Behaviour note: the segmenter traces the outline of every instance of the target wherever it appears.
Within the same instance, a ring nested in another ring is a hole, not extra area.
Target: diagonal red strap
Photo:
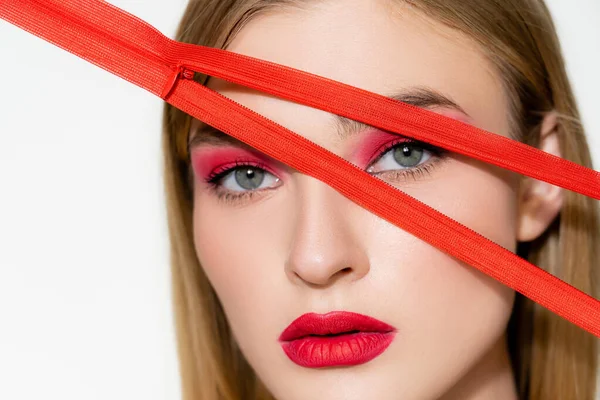
[[[181,110],[219,129],[299,171],[323,181],[353,201],[390,222],[487,274],[593,334],[600,337],[600,302],[432,208],[362,170],[353,164],[249,109],[189,79],[191,70],[204,73],[327,111],[426,142],[595,198],[600,200],[600,173],[505,137],[481,130],[467,124],[363,90],[325,78],[266,61],[218,49],[182,43],[171,40],[143,21],[107,3],[96,0],[3,0],[0,4],[0,17],[101,67],[155,94]]]

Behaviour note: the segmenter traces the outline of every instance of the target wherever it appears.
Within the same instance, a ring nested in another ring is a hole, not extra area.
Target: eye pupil
[[[418,165],[422,158],[423,154],[423,150],[415,146],[407,145],[403,145],[396,148],[393,155],[396,162],[405,167],[412,167]]]
[[[249,190],[254,190],[260,186],[264,178],[264,171],[256,168],[246,168],[242,169],[237,169],[235,172],[235,179],[238,184],[243,188]]]

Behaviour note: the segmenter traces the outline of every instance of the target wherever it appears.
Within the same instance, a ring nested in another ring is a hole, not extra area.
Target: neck
[[[507,346],[506,336],[504,334],[491,349],[488,353],[483,356],[460,381],[447,392],[440,400],[486,400],[493,399],[514,400],[518,399],[514,377]]]

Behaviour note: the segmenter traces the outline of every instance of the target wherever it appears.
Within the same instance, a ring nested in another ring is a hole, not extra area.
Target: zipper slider
[[[191,80],[193,80],[195,73],[194,71],[184,67],[183,65],[178,65],[177,67],[166,84],[160,96],[164,100],[166,100],[167,96],[171,93],[178,79],[181,78]]]
[[[184,79],[193,80],[195,76],[195,71],[189,69],[184,67],[181,67],[181,75]]]

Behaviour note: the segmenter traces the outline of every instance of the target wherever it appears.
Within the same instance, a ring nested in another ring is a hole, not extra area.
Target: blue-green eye
[[[239,166],[226,171],[226,173],[220,180],[220,186],[225,189],[234,192],[258,190],[266,187],[270,187],[277,183],[279,179],[269,172],[257,167],[250,165],[243,166]]]
[[[375,162],[371,164],[367,170],[367,172],[376,174],[381,172],[393,170],[414,168],[422,164],[430,159],[434,155],[434,151],[426,149],[425,147],[415,142],[408,142],[404,141],[396,144],[389,147],[377,158]]]

